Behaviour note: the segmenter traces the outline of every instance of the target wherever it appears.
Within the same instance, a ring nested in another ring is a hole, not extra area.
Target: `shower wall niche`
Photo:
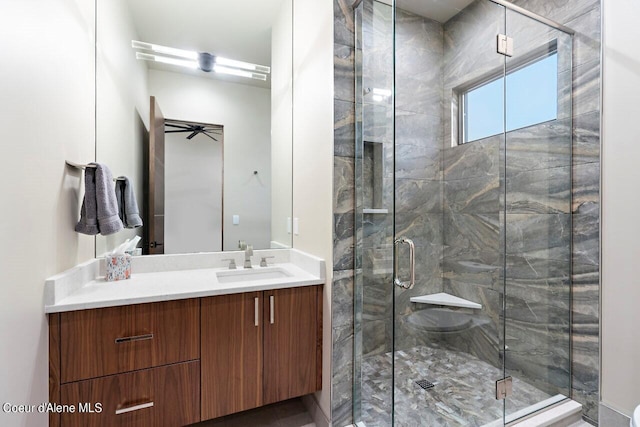
[[[370,214],[387,214],[389,210],[385,208],[383,195],[384,191],[384,144],[380,142],[363,141],[363,162],[362,169],[363,181],[362,185],[363,197],[363,212]]]

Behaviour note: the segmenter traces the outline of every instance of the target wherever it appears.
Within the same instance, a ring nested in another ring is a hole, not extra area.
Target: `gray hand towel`
[[[95,188],[95,173],[96,169],[92,168],[86,168],[84,176],[85,184],[85,194],[83,199],[79,221],[75,227],[75,231],[81,233],[89,235],[96,235],[100,232],[97,222],[97,212]]]
[[[126,177],[122,176],[117,179],[115,187],[119,216],[123,223],[125,228],[131,229],[141,227],[143,224],[142,220],[139,214],[139,210],[136,198],[132,187],[128,178]]]
[[[99,163],[90,163],[97,168],[87,168],[85,171],[85,195],[81,211],[81,218],[75,228],[77,232],[85,234],[94,235],[99,233],[103,235],[108,235],[119,231],[124,227],[118,215],[118,208],[113,183],[112,173],[107,166]]]

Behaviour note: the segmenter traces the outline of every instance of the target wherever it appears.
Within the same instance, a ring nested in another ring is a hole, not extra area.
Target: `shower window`
[[[500,134],[506,129],[507,132],[557,119],[558,91],[558,65],[557,50],[537,56],[508,70],[506,78],[506,97],[505,93],[505,78],[495,75],[461,92],[460,96],[461,114],[461,143],[467,143]],[[507,113],[505,116],[505,104]]]

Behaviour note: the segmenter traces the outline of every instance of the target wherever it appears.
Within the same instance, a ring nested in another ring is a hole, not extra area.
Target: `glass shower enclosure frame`
[[[363,0],[354,4],[356,117],[355,178],[354,378],[353,397],[354,422],[360,426],[501,426],[566,399],[571,396],[571,261],[572,63],[573,31],[503,0],[474,0],[461,9],[418,7],[419,2]]]

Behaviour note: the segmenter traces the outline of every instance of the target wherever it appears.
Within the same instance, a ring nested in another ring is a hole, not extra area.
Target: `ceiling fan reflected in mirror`
[[[223,126],[215,125],[176,120],[165,119],[165,133],[188,133],[185,139],[190,140],[200,134],[209,137],[215,141],[219,141],[213,135],[219,136],[222,135]]]
[[[193,69],[198,69],[205,72],[211,72],[232,75],[266,81],[267,79],[267,74],[270,74],[270,67],[226,58],[217,56],[207,52],[198,52],[179,49],[155,44],[132,40],[132,48],[148,52],[136,52],[136,58],[140,60],[144,60],[180,66]]]

